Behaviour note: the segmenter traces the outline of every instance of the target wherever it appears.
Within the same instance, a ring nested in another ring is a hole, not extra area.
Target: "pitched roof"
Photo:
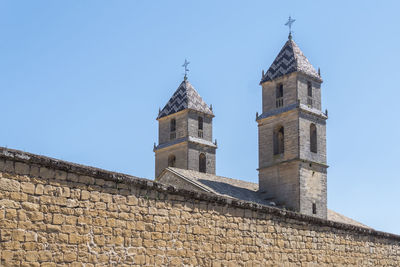
[[[170,171],[179,176],[189,180],[205,191],[224,196],[254,202],[261,204],[267,205],[271,205],[271,203],[264,200],[259,196],[258,191],[258,184],[236,179],[229,178],[206,173],[199,172],[191,170],[176,168],[169,167],[165,170]]]
[[[208,192],[223,196],[246,201],[254,202],[259,204],[271,206],[271,205],[275,206],[275,203],[265,200],[262,193],[258,192],[258,184],[241,180],[224,177],[190,170],[169,167],[164,170],[169,171],[185,180],[188,180],[202,190]],[[329,220],[366,228],[371,228],[350,218],[329,209],[328,208],[327,219]],[[158,179],[162,184],[162,174]]]
[[[201,97],[186,78],[179,86],[173,95],[162,110],[159,113],[157,119],[167,116],[185,109],[190,109],[199,111],[208,114],[213,115],[213,113],[209,106],[205,103]]]
[[[262,78],[260,82],[261,83],[278,78],[279,77],[296,71],[301,72],[317,79],[322,80],[318,73],[308,60],[294,41],[290,37],[277,56],[268,70]]]

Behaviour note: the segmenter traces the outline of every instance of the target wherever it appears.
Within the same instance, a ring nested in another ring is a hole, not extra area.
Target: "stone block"
[[[7,160],[5,161],[4,172],[13,173],[14,173],[14,161]]]
[[[39,174],[40,177],[46,179],[54,179],[55,173],[53,169],[51,169],[44,167],[40,167]]]
[[[34,194],[35,192],[35,185],[32,183],[26,182],[22,182],[21,184],[21,188],[22,192],[30,194]]]
[[[67,179],[67,172],[59,170],[56,170],[55,173],[55,179],[63,181]]]
[[[35,194],[38,195],[43,195],[44,191],[44,185],[40,184],[37,184],[35,190]]]
[[[16,192],[20,191],[20,183],[17,181],[10,179],[4,178],[0,178],[0,188],[5,191],[11,191]]]
[[[5,160],[1,159],[0,160],[0,172],[3,172],[5,167]]]
[[[12,208],[16,209],[21,207],[20,203],[13,200],[5,199],[0,199],[0,208]]]
[[[30,171],[30,166],[28,164],[20,162],[15,162],[15,173],[21,175],[29,175]]]

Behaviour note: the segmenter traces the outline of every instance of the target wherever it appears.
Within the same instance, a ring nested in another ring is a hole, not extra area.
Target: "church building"
[[[186,76],[164,108],[160,110],[157,118],[159,125],[159,144],[154,147],[155,157],[155,181],[181,188],[220,195],[234,199],[244,200],[285,209],[316,217],[348,223],[366,227],[351,219],[327,209],[327,174],[326,145],[326,128],[327,112],[321,111],[321,89],[322,79],[319,72],[310,63],[293,39],[290,32],[288,39],[267,71],[263,71],[260,83],[262,90],[262,113],[255,118],[258,125],[259,184],[215,175],[217,143],[212,141],[212,121],[214,114],[211,107],[206,104],[188,80]]]

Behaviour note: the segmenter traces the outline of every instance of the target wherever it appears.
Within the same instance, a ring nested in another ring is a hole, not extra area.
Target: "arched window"
[[[314,101],[312,97],[313,97],[312,83],[309,80],[307,83],[307,95],[308,95],[307,99],[307,103],[310,107],[314,107],[313,106]]]
[[[204,153],[201,153],[199,156],[199,172],[207,173],[206,172],[206,157]]]
[[[308,96],[311,97],[313,96],[312,91],[312,84],[309,80],[307,83],[308,92]]]
[[[169,155],[168,160],[168,167],[175,167],[176,163],[176,159],[175,155],[171,155],[173,154]]]
[[[281,126],[276,129],[273,134],[273,141],[274,155],[284,154],[284,128]]]
[[[276,90],[276,108],[282,107],[283,105],[283,83],[282,85],[281,83],[277,85]]]
[[[310,151],[316,153],[317,153],[317,130],[316,125],[312,123],[310,126]]]
[[[198,119],[198,128],[199,130],[203,130],[203,118],[199,116]]]
[[[176,120],[175,119],[171,119],[170,124],[170,130],[171,132],[175,132],[176,130]]]
[[[172,140],[176,138],[176,121],[175,119],[171,119],[170,122],[170,139]]]
[[[200,117],[199,115],[198,120],[198,137],[203,138],[203,117]]]

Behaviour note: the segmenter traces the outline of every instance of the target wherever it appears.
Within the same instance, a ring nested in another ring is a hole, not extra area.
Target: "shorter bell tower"
[[[215,174],[216,150],[217,144],[212,142],[212,120],[214,116],[211,107],[206,104],[196,90],[190,83],[185,75],[184,79],[163,109],[159,111],[158,117],[159,131],[158,145],[154,147],[155,157],[155,179],[159,176],[166,167],[173,167],[197,171],[206,173]]]
[[[288,40],[266,73],[263,72],[260,84],[262,88],[262,114],[257,117],[259,140],[259,187],[260,193],[264,199],[276,202],[276,204],[301,213],[327,219],[327,177],[326,152],[326,124],[327,114],[321,111],[321,88],[322,80],[319,74],[310,63],[293,40],[290,33]]]

